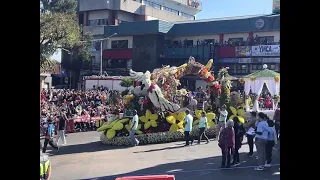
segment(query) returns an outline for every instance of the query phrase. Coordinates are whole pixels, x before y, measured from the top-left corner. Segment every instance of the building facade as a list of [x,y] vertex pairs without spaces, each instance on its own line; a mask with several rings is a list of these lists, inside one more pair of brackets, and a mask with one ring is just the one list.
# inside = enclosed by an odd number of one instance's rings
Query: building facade
[[[139,30],[132,29],[150,26],[150,28],[155,28],[157,23],[153,20],[159,20],[159,22],[188,21],[192,21],[196,19],[195,15],[202,10],[202,3],[197,0],[78,0],[78,14],[79,22],[83,27],[84,33],[89,32],[93,35],[93,39],[98,39],[105,38],[116,32],[119,35],[103,42],[103,69],[110,74],[127,75],[128,69],[132,68],[133,59],[143,58],[147,64],[154,64],[150,59],[155,59],[155,55],[161,52],[152,48],[144,48],[144,46],[155,46],[159,49],[164,40],[157,33],[147,36],[143,36]],[[91,74],[98,74],[100,70],[101,55],[99,42],[92,41],[91,54],[91,62],[81,69],[80,76]],[[62,56],[62,61],[71,61],[70,56],[65,52]],[[132,33],[125,33],[117,32],[125,28],[131,28]],[[145,21],[153,21],[150,25],[142,23]],[[144,42],[146,38],[155,44]],[[80,73],[70,72],[75,77]],[[148,33],[152,29],[148,29],[144,32]],[[133,48],[133,44],[140,44],[139,45]],[[124,25],[130,22],[130,25]],[[141,22],[143,25],[139,26]]]
[[[117,35],[103,42],[103,71],[107,71],[109,75],[128,75],[129,69],[140,71],[152,70],[163,65],[180,65],[188,60],[189,56],[193,56],[199,62],[205,64],[209,59],[214,58],[213,70],[216,74],[221,67],[229,67],[229,71],[231,75],[238,77],[246,75],[262,68],[263,64],[267,64],[270,69],[280,72],[280,14],[271,14],[269,15],[259,15],[224,18],[203,20],[170,22],[161,20],[142,21],[122,23],[114,26],[103,26],[103,36],[107,37],[117,32]],[[91,68],[83,69],[83,72],[91,71],[100,67],[100,51],[92,52]]]

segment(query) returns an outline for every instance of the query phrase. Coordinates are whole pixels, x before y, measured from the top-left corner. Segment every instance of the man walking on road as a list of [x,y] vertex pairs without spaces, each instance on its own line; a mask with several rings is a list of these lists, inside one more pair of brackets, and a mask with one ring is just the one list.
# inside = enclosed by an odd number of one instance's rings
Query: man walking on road
[[134,115],[132,119],[132,124],[130,132],[130,138],[133,146],[135,146],[139,145],[139,141],[135,138],[135,133],[138,127],[138,124],[139,118],[137,114],[137,111],[135,110],[133,110],[133,115]]
[[189,140],[191,143],[192,146],[194,140],[193,137],[190,137],[190,133],[192,130],[193,118],[191,114],[190,116],[190,112],[191,111],[187,110],[185,111],[186,115],[184,123],[184,132],[186,144],[184,145],[187,146],[189,145]]
[[53,139],[54,131],[54,125],[52,124],[52,120],[51,118],[46,122],[48,122],[48,126],[46,131],[44,145],[42,149],[42,152],[45,153],[46,151],[47,146],[48,144],[53,148],[57,150],[57,152],[59,152],[59,148],[56,143],[55,143]]
[[56,139],[56,143],[59,144],[59,143],[60,137],[63,143],[63,145],[66,145],[66,140],[65,133],[67,121],[67,118],[65,113],[66,113],[64,109],[63,109],[59,117],[57,118],[59,118],[58,125],[58,131]]

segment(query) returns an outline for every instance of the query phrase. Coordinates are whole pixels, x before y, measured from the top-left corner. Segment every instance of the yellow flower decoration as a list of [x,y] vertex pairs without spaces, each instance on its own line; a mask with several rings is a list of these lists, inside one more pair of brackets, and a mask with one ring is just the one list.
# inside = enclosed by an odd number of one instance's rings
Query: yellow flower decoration
[[[176,132],[184,128],[183,126],[184,120],[186,116],[185,112],[179,112],[181,113],[176,114],[178,113],[173,113],[166,117],[166,120],[171,124],[173,124],[170,127],[169,131],[172,132]],[[179,121],[178,123],[176,122]]]
[[250,76],[250,80],[253,81],[255,81],[256,77],[252,76]]
[[243,78],[240,78],[239,81],[242,85],[245,81]]
[[275,79],[275,82],[279,82],[280,80],[280,76],[277,76],[273,79]]
[[[135,133],[139,135],[144,133],[140,130],[141,128],[141,124],[138,124],[138,125],[137,129]],[[129,132],[130,132],[132,124],[132,121],[130,121],[129,124],[125,125],[126,130]]]
[[134,98],[135,97],[134,94],[129,94],[131,95],[126,95],[125,98],[125,104],[129,104]]
[[233,115],[232,115],[228,118],[232,120],[234,117],[238,117],[238,118],[241,123],[245,123],[244,117],[243,119],[245,113],[243,109],[238,109],[237,111],[234,107],[230,106],[230,109]]
[[226,92],[227,95],[230,95],[230,89],[227,89]]
[[157,127],[157,124],[156,120],[158,119],[158,115],[156,114],[152,114],[150,110],[146,110],[146,112],[145,116],[143,116],[139,117],[142,122],[144,122],[144,128],[145,130],[149,128],[150,126],[155,127]]

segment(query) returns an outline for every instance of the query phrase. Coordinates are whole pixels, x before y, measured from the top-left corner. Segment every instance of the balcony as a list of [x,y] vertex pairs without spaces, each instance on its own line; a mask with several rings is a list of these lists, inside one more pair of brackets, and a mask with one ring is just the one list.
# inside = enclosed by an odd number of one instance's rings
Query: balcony
[[173,59],[175,58],[186,59],[186,60],[191,56],[195,57],[198,62],[204,63],[207,61],[208,61],[210,54],[210,47],[207,45],[203,45],[205,46],[194,46],[182,47],[174,46],[176,47],[170,46],[172,47],[168,46],[165,49],[164,55],[165,59]]

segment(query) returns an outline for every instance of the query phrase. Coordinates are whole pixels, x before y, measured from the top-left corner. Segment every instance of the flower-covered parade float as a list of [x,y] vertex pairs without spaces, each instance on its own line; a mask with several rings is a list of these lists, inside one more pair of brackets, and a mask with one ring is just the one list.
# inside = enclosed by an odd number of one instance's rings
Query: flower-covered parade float
[[[191,56],[188,62],[178,67],[163,66],[162,68],[155,69],[152,73],[148,71],[144,73],[130,70],[130,75],[133,80],[141,84],[128,92],[128,94],[124,96],[125,110],[124,116],[115,115],[96,130],[101,133],[100,139],[103,144],[121,146],[126,146],[131,144],[129,137],[129,132],[131,127],[132,111],[133,109],[137,110],[139,118],[139,124],[136,133],[136,137],[141,144],[146,144],[165,143],[183,140],[184,136],[183,133],[184,129],[183,125],[186,114],[183,100],[173,101],[181,96],[188,96],[189,92],[184,89],[176,89],[180,84],[179,79],[186,75],[196,75],[206,82],[211,91],[218,97],[223,97],[224,103],[228,102],[230,94],[230,83],[227,82],[227,77],[222,74],[220,78],[222,83],[220,86],[210,71],[213,62],[212,58],[205,66],[197,62]],[[206,133],[209,138],[215,137],[215,124],[216,114],[211,111],[207,111],[206,116],[208,120],[208,126]],[[196,110],[193,112],[194,116],[193,128],[191,135],[195,137],[198,136],[199,130],[197,125],[201,116],[202,110]],[[224,91],[226,95],[221,96]]]

